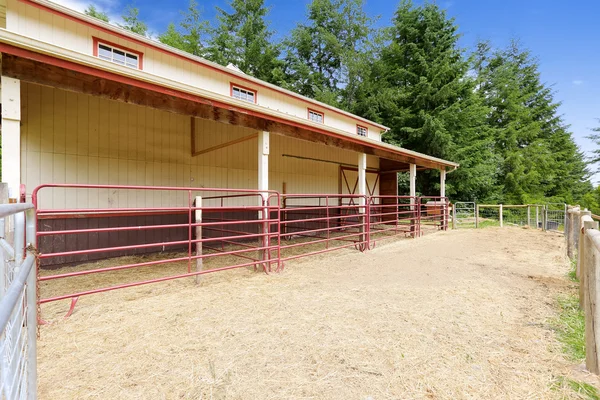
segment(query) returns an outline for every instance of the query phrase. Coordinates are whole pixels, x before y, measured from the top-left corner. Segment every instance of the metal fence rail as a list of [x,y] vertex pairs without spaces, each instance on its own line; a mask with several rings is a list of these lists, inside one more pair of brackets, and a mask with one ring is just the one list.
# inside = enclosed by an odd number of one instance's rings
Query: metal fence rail
[[[18,204],[0,204],[0,333],[0,398],[9,400],[16,399],[37,399],[36,345],[37,333],[36,256],[34,247],[36,226],[34,204],[22,203]],[[13,218],[14,231],[12,245],[6,236],[6,222],[9,218]]]

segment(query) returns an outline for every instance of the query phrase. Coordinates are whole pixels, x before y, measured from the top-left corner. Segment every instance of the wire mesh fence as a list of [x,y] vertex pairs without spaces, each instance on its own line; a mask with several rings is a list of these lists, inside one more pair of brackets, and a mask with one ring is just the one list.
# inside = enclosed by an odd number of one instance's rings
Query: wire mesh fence
[[469,228],[473,227],[480,228],[492,226],[527,226],[550,231],[563,232],[565,224],[565,213],[566,207],[564,203],[535,204],[517,205],[491,204],[478,204],[471,202],[458,202],[454,204],[453,217],[453,226],[456,228]]

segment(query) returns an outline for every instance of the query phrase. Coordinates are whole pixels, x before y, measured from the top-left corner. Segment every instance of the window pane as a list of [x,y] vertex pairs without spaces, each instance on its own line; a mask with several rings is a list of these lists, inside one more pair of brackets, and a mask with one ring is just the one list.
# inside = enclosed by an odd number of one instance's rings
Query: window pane
[[123,51],[115,49],[113,49],[113,60],[115,63],[122,64],[122,65],[125,64],[125,54]]
[[240,95],[240,91],[239,89],[234,87],[232,93],[232,97],[240,99],[238,98],[242,97]]
[[248,101],[253,102],[255,102],[254,95],[254,93],[250,92],[248,94]]
[[126,65],[130,67],[138,67],[138,57],[139,56],[128,53],[126,53]]
[[104,45],[100,44],[99,46],[98,57],[102,59],[109,60],[109,62],[112,58],[112,49]]

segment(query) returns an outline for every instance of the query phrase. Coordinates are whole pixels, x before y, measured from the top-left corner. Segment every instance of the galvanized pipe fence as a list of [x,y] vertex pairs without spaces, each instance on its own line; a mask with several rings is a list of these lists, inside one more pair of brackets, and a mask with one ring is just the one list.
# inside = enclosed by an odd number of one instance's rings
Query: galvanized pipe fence
[[36,218],[34,205],[26,202],[16,204],[0,204],[0,369],[0,398],[9,400],[16,399],[37,399],[37,353],[36,349],[37,329],[36,250],[34,246],[36,238]]

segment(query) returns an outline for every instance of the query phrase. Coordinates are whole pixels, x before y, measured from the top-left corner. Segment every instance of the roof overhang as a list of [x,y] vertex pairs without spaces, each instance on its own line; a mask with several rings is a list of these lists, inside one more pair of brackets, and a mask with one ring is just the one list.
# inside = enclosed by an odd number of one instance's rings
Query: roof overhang
[[93,57],[17,34],[0,28],[0,51],[7,56],[3,58],[2,73],[24,81],[97,95],[115,100],[124,101],[235,125],[241,125],[255,129],[267,130],[280,134],[364,153],[399,162],[416,164],[422,167],[440,169],[456,169],[459,164],[362,137],[305,119],[188,85],[142,71],[121,66]]

